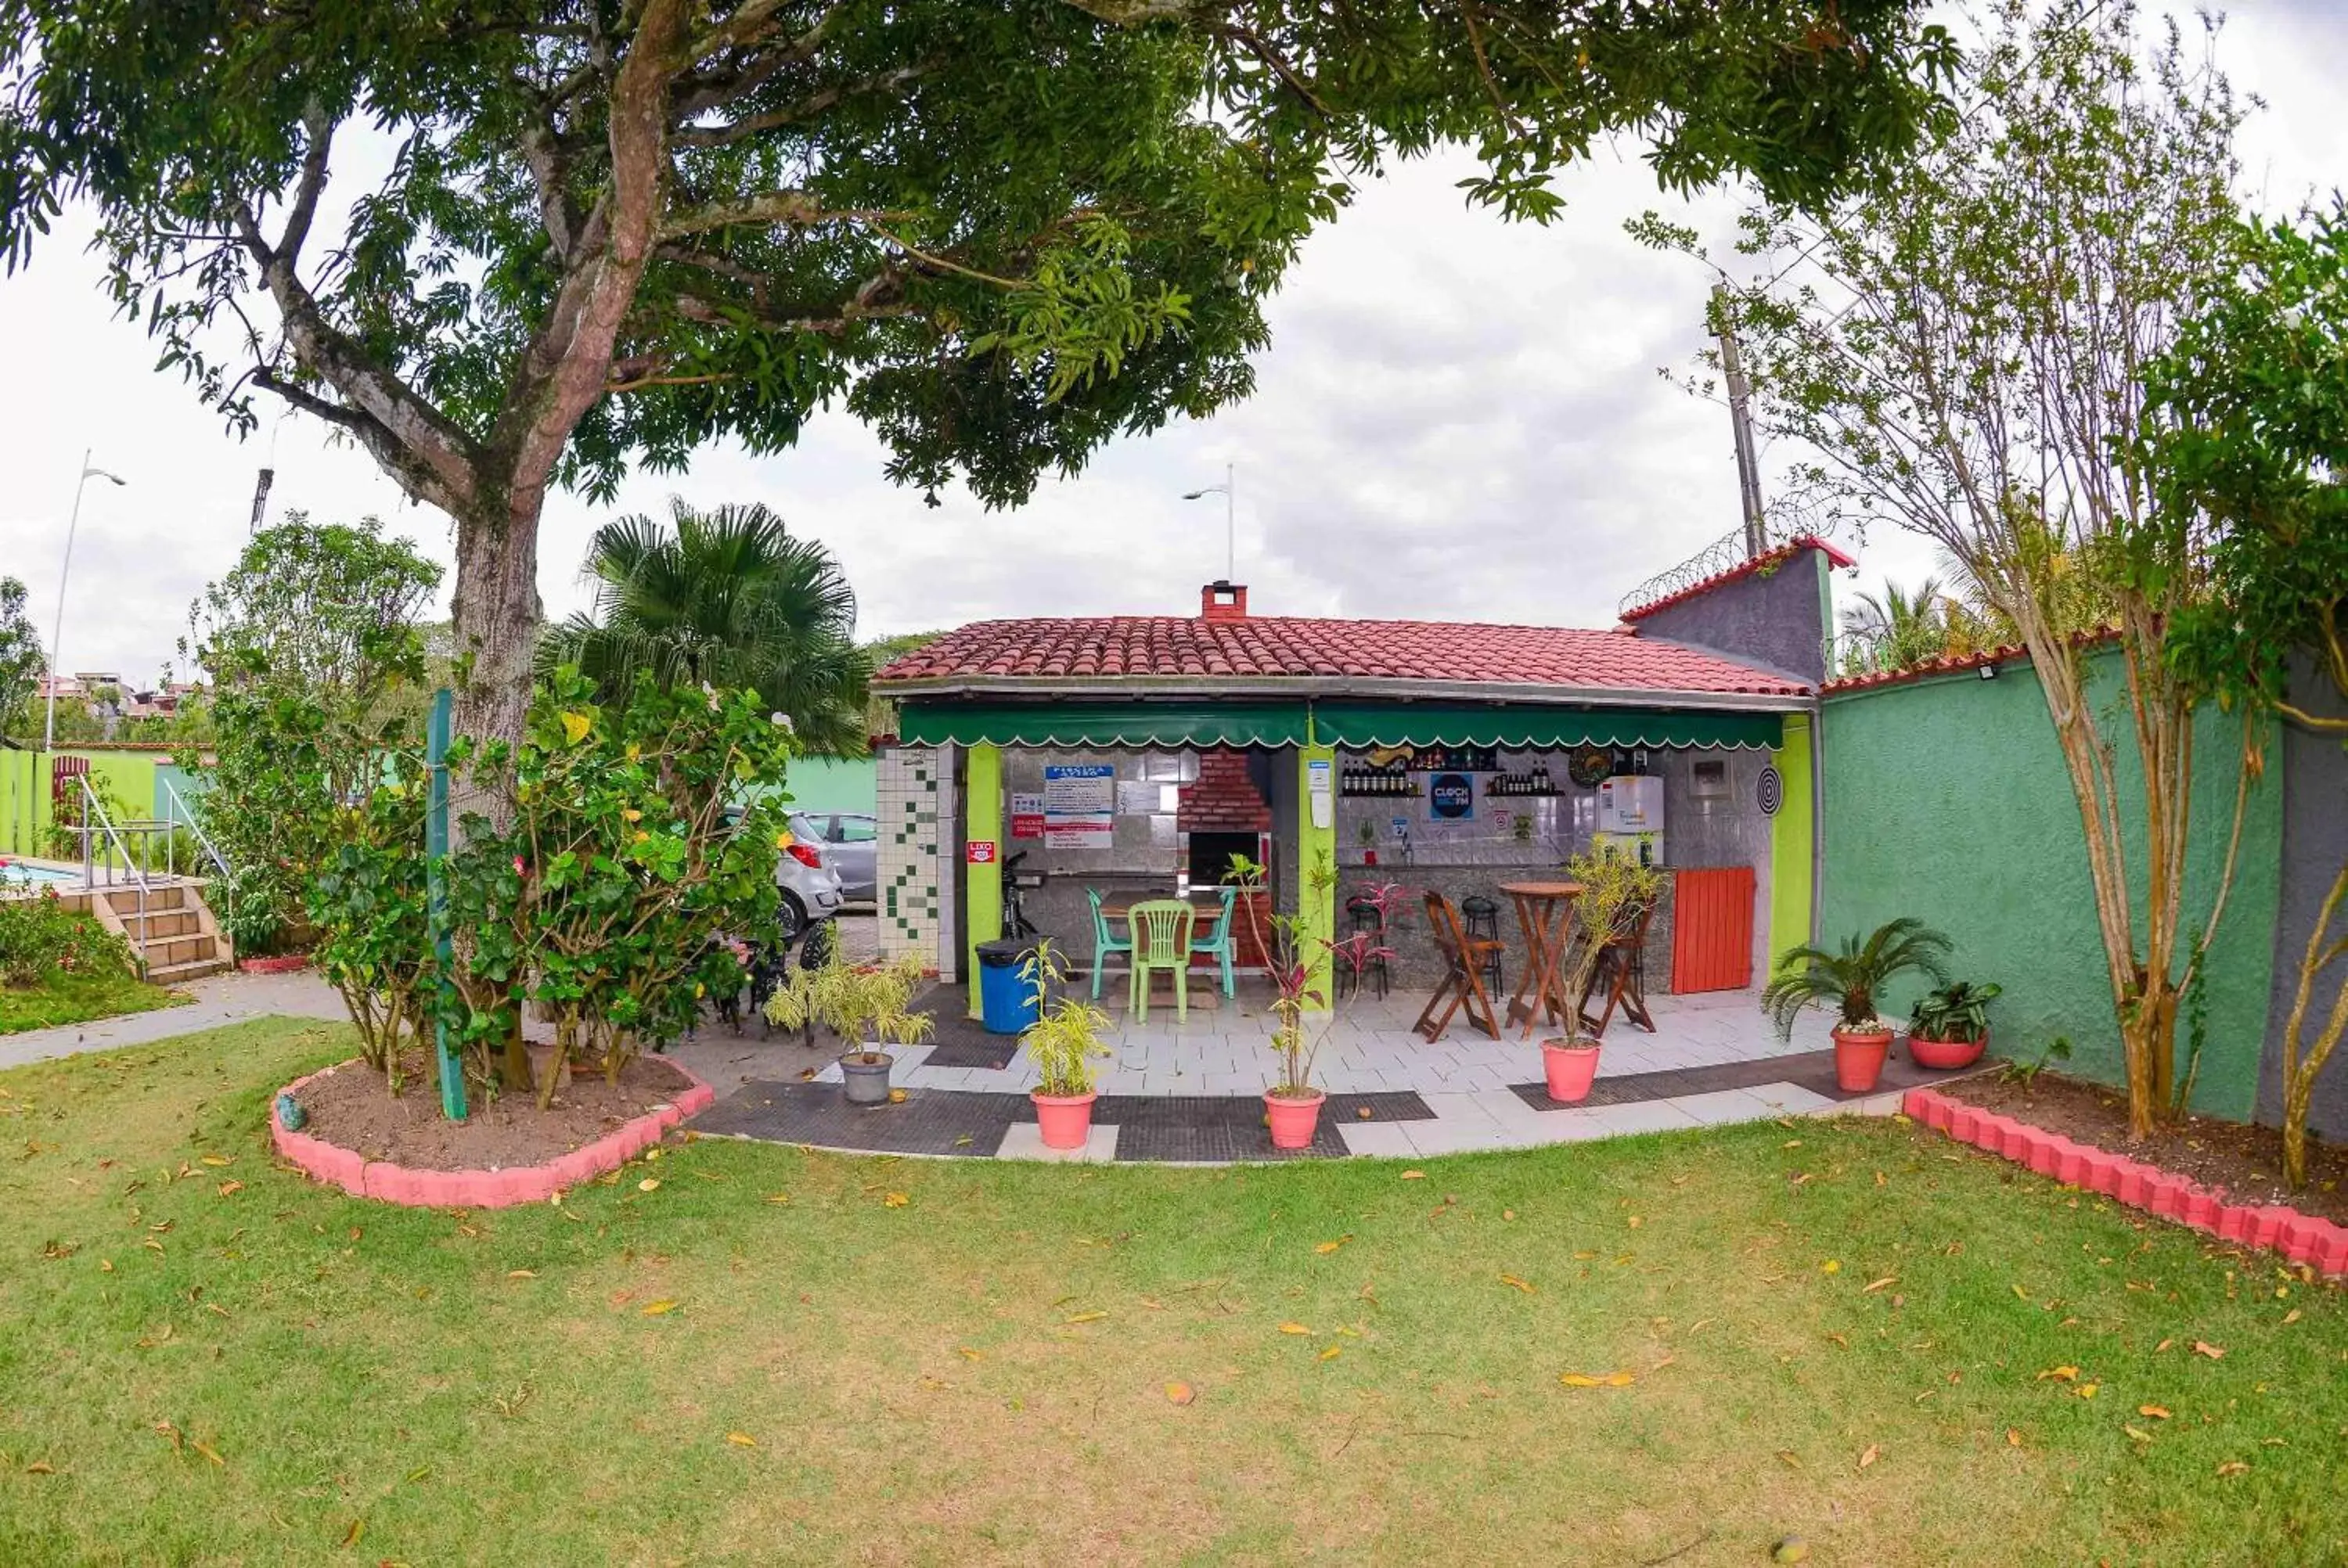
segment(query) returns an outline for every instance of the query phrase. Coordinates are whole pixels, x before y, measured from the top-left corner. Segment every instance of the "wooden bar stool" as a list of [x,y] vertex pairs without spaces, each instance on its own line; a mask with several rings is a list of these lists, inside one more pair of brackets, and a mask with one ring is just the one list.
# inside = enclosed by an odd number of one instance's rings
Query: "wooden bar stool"
[[1431,1044],[1442,1038],[1453,1015],[1465,1006],[1470,1024],[1496,1040],[1502,1037],[1491,999],[1483,988],[1482,968],[1498,942],[1466,936],[1455,907],[1439,892],[1430,891],[1424,896],[1429,930],[1446,962],[1446,976],[1414,1026]]

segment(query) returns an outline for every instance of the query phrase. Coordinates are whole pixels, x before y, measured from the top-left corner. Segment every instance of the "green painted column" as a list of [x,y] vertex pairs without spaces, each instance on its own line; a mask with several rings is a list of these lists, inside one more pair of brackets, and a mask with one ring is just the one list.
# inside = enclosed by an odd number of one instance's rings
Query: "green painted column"
[[967,747],[963,793],[964,840],[964,906],[970,947],[964,955],[970,1017],[979,1017],[981,1010],[976,945],[1001,936],[1002,903],[1001,861],[1004,833],[1001,749],[995,743],[977,743]]
[[1813,936],[1814,881],[1817,799],[1811,715],[1787,714],[1783,723],[1782,747],[1772,759],[1781,776],[1781,804],[1771,824],[1770,899],[1767,949],[1771,977],[1776,972],[1778,956],[1790,948],[1809,943]]
[[1308,989],[1323,999],[1320,1010],[1327,1010],[1334,999],[1330,957],[1323,943],[1334,937],[1337,878],[1335,847],[1335,774],[1334,748],[1308,744],[1298,749],[1298,779],[1297,915],[1301,923],[1302,957],[1311,975]]

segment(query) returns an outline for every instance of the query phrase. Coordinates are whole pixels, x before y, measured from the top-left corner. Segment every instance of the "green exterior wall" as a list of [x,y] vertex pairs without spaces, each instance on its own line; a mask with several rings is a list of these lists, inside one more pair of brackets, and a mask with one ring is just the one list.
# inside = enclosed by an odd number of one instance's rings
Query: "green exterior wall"
[[[1956,974],[2005,988],[1992,1012],[1995,1050],[2030,1060],[2058,1034],[2072,1041],[2071,1071],[2111,1084],[2125,1081],[2125,1072],[2077,809],[2039,685],[2026,661],[2014,661],[1990,681],[1973,673],[1828,697],[1823,713],[1825,852],[1819,936],[1828,944],[1902,915],[1918,916],[1952,938]],[[2235,882],[2206,970],[2207,1033],[2193,1108],[2236,1120],[2250,1117],[2266,1026],[2281,864],[2281,788],[2271,779],[2251,791]],[[2209,709],[2196,723],[2193,818],[2180,942],[2190,944],[2204,927],[2222,867],[2240,760],[2240,720]],[[2113,743],[2124,799],[2123,827],[2139,911],[2142,898],[2141,780],[2119,659],[2108,653],[2095,660],[2088,687],[2099,724]],[[1903,1017],[1920,987],[1903,982],[1887,1000]],[[2180,1014],[2178,1071],[2186,1068],[2190,1036]]]
[[[1307,1010],[1325,1011],[1334,1006],[1332,963],[1326,944],[1334,938],[1339,881],[1336,859],[1334,748],[1310,744],[1296,748],[1296,797],[1298,804],[1296,897],[1300,944],[1309,975],[1308,990],[1320,999],[1320,1005]],[[1313,774],[1316,764],[1328,772],[1328,819],[1317,826],[1313,818]],[[1315,867],[1326,866],[1331,875],[1330,885],[1316,897],[1312,885]]]
[[877,763],[870,756],[856,758],[800,757],[793,759],[788,767],[787,786],[794,810],[819,813],[876,814],[878,802]]
[[1783,745],[1771,758],[1781,777],[1780,808],[1770,823],[1768,938],[1769,973],[1775,976],[1779,954],[1812,940],[1816,825],[1814,722],[1809,715],[1787,715],[1783,728]]
[[[48,855],[43,840],[51,818],[49,793],[50,765],[47,753],[0,751],[0,853],[40,857]],[[169,765],[168,753],[61,746],[58,754],[88,758],[93,779],[102,780],[131,820],[144,819],[156,812],[160,794],[159,770]]]
[[[981,1016],[980,973],[976,958],[977,944],[998,938],[1002,933],[1002,858],[1004,838],[1001,749],[989,742],[969,746],[965,769],[964,866],[965,912],[968,946],[964,953],[970,1017]],[[967,845],[977,841],[993,844],[993,853],[983,862],[970,859]]]

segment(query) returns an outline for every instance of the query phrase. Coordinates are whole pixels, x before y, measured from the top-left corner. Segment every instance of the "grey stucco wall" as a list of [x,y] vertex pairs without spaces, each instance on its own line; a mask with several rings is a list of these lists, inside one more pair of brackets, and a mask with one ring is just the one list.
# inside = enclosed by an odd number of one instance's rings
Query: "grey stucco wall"
[[[2266,1044],[2260,1063],[2256,1112],[2259,1121],[2272,1123],[2281,1120],[2282,1046],[2305,949],[2323,899],[2348,856],[2348,753],[2340,738],[2286,723],[2281,748],[2283,787],[2281,885]],[[2308,1119],[2311,1128],[2334,1141],[2348,1137],[2348,1062],[2339,1051],[2316,1084]],[[2302,710],[2324,718],[2348,715],[2337,692],[2303,660],[2294,663],[2291,699]],[[2312,1040],[2340,989],[2346,966],[2336,962],[2312,990],[2302,1040]],[[2341,921],[2335,917],[2332,936],[2341,936]]]
[[1638,620],[1639,634],[1683,642],[1784,672],[1815,686],[1826,678],[1828,652],[1825,577],[1831,564],[1821,551],[1807,548],[1776,568],[1720,584]]

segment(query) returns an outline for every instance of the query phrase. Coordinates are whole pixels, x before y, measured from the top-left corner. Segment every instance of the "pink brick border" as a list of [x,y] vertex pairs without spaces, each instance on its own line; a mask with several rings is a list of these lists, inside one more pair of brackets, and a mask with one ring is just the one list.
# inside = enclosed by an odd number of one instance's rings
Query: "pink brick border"
[[2348,1228],[2286,1206],[2227,1204],[2221,1194],[2154,1167],[1978,1108],[1927,1087],[1908,1090],[1901,1103],[1905,1114],[1955,1139],[2024,1164],[2063,1184],[2113,1197],[2121,1204],[2177,1221],[2230,1242],[2278,1250],[2292,1263],[2310,1265],[2327,1276],[2348,1275]]
[[[666,1132],[715,1102],[714,1089],[675,1062],[670,1064],[688,1083],[675,1100],[629,1122],[607,1136],[544,1165],[495,1170],[436,1171],[413,1169],[372,1161],[307,1133],[285,1130],[275,1116],[273,1095],[268,1118],[275,1151],[315,1179],[356,1195],[417,1207],[494,1208],[543,1202],[555,1194],[616,1168],[662,1138]],[[298,1094],[304,1085],[351,1064],[346,1062],[296,1080],[280,1091]]]
[[237,960],[239,969],[245,974],[265,976],[296,972],[309,968],[310,958],[305,953],[282,956],[249,958]]

